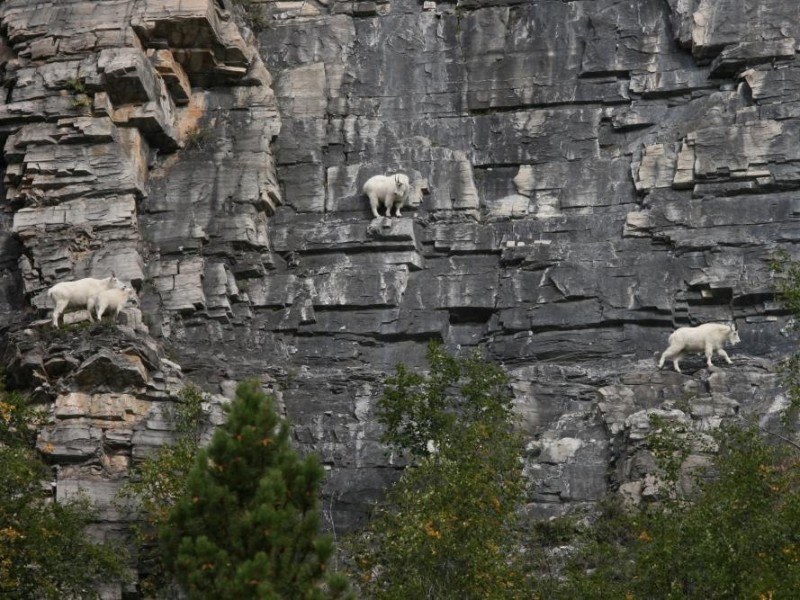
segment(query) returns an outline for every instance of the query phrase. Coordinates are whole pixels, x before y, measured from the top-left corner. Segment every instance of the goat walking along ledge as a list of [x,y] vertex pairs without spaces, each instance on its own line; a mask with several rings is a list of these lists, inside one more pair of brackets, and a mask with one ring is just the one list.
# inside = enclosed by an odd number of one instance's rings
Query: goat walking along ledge
[[661,370],[666,360],[672,359],[676,371],[680,373],[679,360],[685,353],[705,353],[708,369],[713,368],[712,357],[714,351],[724,358],[729,365],[733,363],[723,348],[724,342],[729,341],[733,346],[741,341],[734,325],[719,323],[707,323],[693,327],[682,327],[673,332],[669,338],[669,346],[661,355],[658,366]]

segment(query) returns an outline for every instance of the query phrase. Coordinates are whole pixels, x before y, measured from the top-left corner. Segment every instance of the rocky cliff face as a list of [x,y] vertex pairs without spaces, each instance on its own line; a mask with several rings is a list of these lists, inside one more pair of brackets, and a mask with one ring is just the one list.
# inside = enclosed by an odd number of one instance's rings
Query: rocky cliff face
[[[42,434],[41,447],[58,465],[58,494],[81,486],[103,501],[122,481],[130,462],[169,437],[158,412],[188,378],[215,393],[230,393],[234,381],[255,376],[278,393],[301,448],[319,453],[330,472],[325,491],[328,517],[339,527],[353,526],[397,470],[371,414],[383,375],[399,361],[419,365],[428,339],[443,339],[453,350],[479,349],[509,369],[529,446],[530,513],[545,517],[597,499],[612,487],[639,498],[653,492],[652,461],[644,441],[652,411],[705,431],[739,415],[769,423],[785,402],[775,376],[775,361],[794,347],[785,335],[786,317],[774,300],[768,260],[778,247],[792,251],[799,237],[797,191],[800,186],[800,16],[784,0],[635,0],[392,2],[174,0],[6,1],[0,5],[5,103],[0,106],[5,168],[0,322],[9,343],[5,359],[13,376],[53,406],[53,425]],[[54,281],[111,272],[139,287],[143,314],[127,310],[123,328],[72,332],[65,340],[29,324],[44,313],[44,292]],[[700,358],[686,360],[683,375],[655,366],[673,327],[710,321],[736,321],[743,343],[731,352],[734,364],[709,372]],[[396,171],[409,173],[418,207],[395,219],[373,219],[360,187],[372,175]],[[161,360],[167,347],[185,375]]]

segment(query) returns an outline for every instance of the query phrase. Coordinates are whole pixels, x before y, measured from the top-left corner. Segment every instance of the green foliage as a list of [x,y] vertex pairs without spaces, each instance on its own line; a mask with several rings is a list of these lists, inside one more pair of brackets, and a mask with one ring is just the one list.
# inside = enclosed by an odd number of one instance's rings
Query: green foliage
[[207,126],[197,126],[188,131],[184,143],[184,150],[204,149],[206,146],[213,136],[213,130]]
[[176,501],[185,491],[187,477],[199,450],[200,438],[205,423],[203,405],[206,396],[195,386],[187,386],[180,392],[180,401],[167,410],[167,415],[176,432],[176,440],[174,444],[161,446],[154,453],[132,468],[130,481],[122,489],[122,495],[139,501],[148,521],[156,526],[163,523]]
[[180,438],[187,438],[195,444],[199,444],[204,427],[206,416],[204,404],[207,400],[206,394],[199,388],[193,385],[188,385],[181,390],[179,397],[180,401],[167,409],[167,414]]
[[72,105],[74,108],[87,107],[92,105],[92,99],[88,94],[84,82],[79,79],[68,79],[65,86],[73,95]]
[[244,598],[295,599],[340,598],[345,596],[347,584],[342,577],[328,574],[328,563],[333,551],[332,539],[318,534],[320,517],[318,495],[324,472],[314,456],[300,459],[291,446],[289,425],[276,414],[273,399],[261,392],[256,382],[245,382],[238,387],[236,398],[228,407],[228,420],[216,432],[209,446],[200,451],[188,477],[185,494],[180,497],[160,531],[160,537],[165,565],[177,578],[189,598],[239,599]]
[[800,315],[800,264],[796,261],[791,260],[790,256],[786,250],[779,250],[771,257],[770,264],[770,268],[774,276],[778,300],[794,315]]
[[244,12],[244,18],[248,25],[254,32],[258,33],[269,28],[270,24],[270,19],[264,11],[264,3],[253,0],[233,0],[242,7]]
[[800,413],[800,353],[795,353],[781,363],[779,371],[784,388],[786,389],[789,401],[789,405],[782,416],[785,425],[789,425],[796,421],[798,413]]
[[43,483],[51,474],[33,449],[38,430],[44,423],[44,415],[19,394],[0,391],[0,597],[12,599],[29,599],[93,598],[97,596],[94,588],[97,583],[123,579],[126,573],[120,549],[94,543],[88,539],[85,530],[93,514],[89,503],[84,499],[63,503],[51,502]]
[[639,511],[628,511],[616,504],[609,505],[593,527],[587,529],[577,544],[580,548],[559,579],[542,580],[539,591],[542,597],[595,599],[620,598],[663,599],[793,598],[800,585],[800,464],[795,448],[786,445],[774,446],[766,442],[755,429],[730,428],[718,433],[720,451],[714,460],[715,478],[697,478],[701,493],[693,504],[678,503],[647,507]]
[[686,425],[668,420],[661,416],[654,414],[650,416],[652,430],[647,439],[647,444],[652,453],[661,472],[660,477],[667,490],[668,495],[674,498],[677,494],[677,488],[681,473],[681,468],[691,452],[691,433]]
[[[44,411],[30,404],[27,399],[17,392],[6,392],[4,388],[0,385],[0,445],[11,448],[32,448],[35,443],[39,430],[46,423],[46,415]],[[0,372],[0,380],[5,376]]]
[[86,94],[86,88],[84,83],[81,79],[74,78],[67,80],[66,84],[66,88],[72,92],[76,94]]
[[185,493],[188,474],[195,462],[199,449],[202,434],[206,421],[206,415],[203,405],[206,400],[205,394],[196,386],[188,385],[180,393],[179,400],[165,412],[177,435],[174,444],[161,446],[153,453],[131,469],[129,481],[122,487],[120,494],[122,501],[134,501],[142,511],[143,520],[135,528],[136,544],[141,548],[140,561],[146,574],[140,584],[144,592],[151,597],[161,595],[169,589],[169,578],[160,563],[160,554],[156,546],[158,528],[164,524],[178,499]]
[[427,356],[431,371],[426,375],[410,372],[404,364],[396,366],[396,374],[387,378],[384,393],[377,406],[379,422],[385,427],[384,440],[402,452],[408,452],[417,457],[429,456],[429,442],[433,442],[440,454],[446,454],[449,444],[458,443],[461,436],[474,436],[477,429],[483,430],[485,426],[492,426],[502,431],[509,430],[512,419],[511,404],[512,400],[508,386],[508,377],[501,367],[481,360],[476,354],[461,359],[451,356],[439,343],[430,343]]
[[370,598],[482,599],[525,597],[525,579],[520,568],[517,512],[524,497],[521,456],[523,450],[520,437],[513,429],[512,403],[505,371],[475,355],[456,359],[435,342],[428,346],[429,375],[420,375],[399,364],[393,377],[388,377],[383,397],[378,404],[378,419],[385,428],[384,440],[401,452],[408,452],[416,461],[389,492],[385,503],[378,507],[370,524],[352,543],[363,591]]
[[[786,250],[780,250],[773,255],[770,264],[775,280],[777,300],[796,318],[800,318],[800,262],[792,260]],[[780,371],[783,383],[788,392],[789,406],[783,416],[784,424],[788,425],[795,421],[800,410],[800,353],[795,353],[781,364]],[[796,321],[793,329],[797,329]]]

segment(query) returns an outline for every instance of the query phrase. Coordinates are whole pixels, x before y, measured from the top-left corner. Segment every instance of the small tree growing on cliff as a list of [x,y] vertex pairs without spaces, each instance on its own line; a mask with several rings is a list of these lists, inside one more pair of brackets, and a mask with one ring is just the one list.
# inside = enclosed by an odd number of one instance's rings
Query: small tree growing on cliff
[[[784,249],[772,256],[771,269],[775,278],[777,300],[794,316],[793,330],[797,331],[800,327],[797,321],[800,317],[800,262],[791,259],[790,255]],[[784,421],[787,425],[794,421],[800,413],[800,353],[796,352],[783,363],[781,370],[782,379],[787,390],[790,403],[788,409],[784,415]]]
[[179,499],[160,532],[164,561],[190,598],[239,599],[305,599],[340,598],[346,594],[347,584],[343,577],[328,574],[328,562],[334,549],[330,537],[319,535],[319,490],[324,472],[314,456],[300,459],[289,443],[289,426],[276,414],[272,398],[262,393],[255,382],[245,382],[238,387],[236,397],[228,407],[228,421],[217,430],[209,446],[200,452],[188,478],[185,495]]
[[184,494],[189,472],[200,449],[202,435],[208,425],[208,416],[204,407],[207,397],[197,386],[189,385],[182,389],[176,403],[165,413],[174,428],[175,438],[174,443],[163,445],[131,469],[130,479],[121,489],[119,499],[123,507],[129,508],[132,504],[140,509],[139,521],[134,525],[134,542],[138,547],[139,587],[147,597],[172,597],[171,579],[164,571],[158,546],[158,530],[166,521],[178,498]]
[[90,505],[84,499],[61,503],[53,502],[44,491],[42,483],[51,477],[50,470],[37,456],[33,446],[39,430],[44,423],[42,413],[32,408],[26,399],[17,393],[7,393],[0,388],[0,597],[11,600],[34,598],[44,600],[67,598],[96,598],[96,584],[124,579],[126,573],[125,564],[119,549],[93,542],[85,531],[92,514]]
[[386,502],[378,507],[369,527],[355,539],[355,559],[363,589],[369,598],[475,599],[525,597],[525,580],[520,569],[517,517],[524,493],[521,438],[513,429],[512,400],[505,372],[499,366],[483,361],[475,354],[461,359],[448,354],[440,344],[432,343],[428,346],[429,375],[411,372],[403,365],[398,366],[395,375],[387,379],[384,397],[378,402],[378,419],[386,428],[383,439],[415,460],[388,494]]

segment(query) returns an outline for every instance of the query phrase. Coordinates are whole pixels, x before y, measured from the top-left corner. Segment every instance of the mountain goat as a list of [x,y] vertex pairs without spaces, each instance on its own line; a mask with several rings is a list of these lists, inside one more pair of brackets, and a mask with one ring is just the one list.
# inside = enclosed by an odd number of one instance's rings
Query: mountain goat
[[90,314],[96,306],[96,316],[98,321],[102,320],[102,316],[107,309],[114,310],[114,322],[116,323],[120,312],[127,304],[138,305],[138,298],[134,289],[130,285],[126,284],[121,288],[112,288],[104,290],[98,293],[86,303]]
[[705,353],[708,369],[713,367],[711,359],[712,355],[715,350],[726,360],[728,364],[733,364],[722,345],[728,340],[733,346],[741,341],[734,325],[718,323],[707,323],[693,327],[682,327],[673,332],[669,338],[669,346],[661,355],[658,365],[659,369],[663,367],[665,360],[672,359],[676,371],[680,373],[679,361],[683,354],[690,353]]
[[[52,316],[52,322],[54,327],[58,328],[58,320],[68,306],[82,306],[87,307],[90,301],[99,293],[105,290],[116,288],[120,288],[124,285],[113,275],[104,279],[86,278],[78,280],[57,283],[48,290],[47,295],[55,304]],[[89,317],[93,320],[90,310]]]
[[388,175],[376,175],[367,180],[363,187],[363,193],[368,196],[374,218],[379,218],[378,207],[382,202],[386,208],[386,216],[390,217],[394,205],[397,218],[401,216],[400,209],[407,203],[410,187],[409,177],[402,173]]

